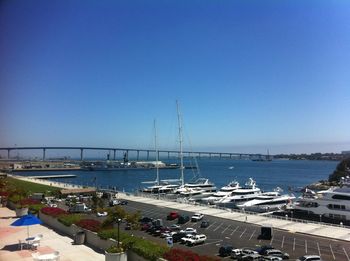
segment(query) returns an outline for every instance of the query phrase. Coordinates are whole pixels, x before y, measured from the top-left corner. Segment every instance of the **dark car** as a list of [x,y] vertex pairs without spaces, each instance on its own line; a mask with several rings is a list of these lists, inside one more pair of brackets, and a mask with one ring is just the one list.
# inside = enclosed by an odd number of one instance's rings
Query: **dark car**
[[153,221],[153,219],[148,217],[144,217],[140,219],[140,223],[142,224],[149,223]]
[[200,227],[203,228],[207,228],[209,226],[209,222],[207,221],[202,221]]
[[264,255],[265,254],[267,250],[274,249],[274,247],[270,245],[264,245],[260,247],[255,250],[257,252],[261,255]]
[[183,215],[182,215],[178,217],[178,224],[183,224],[187,223],[190,219],[189,216]]
[[128,201],[126,200],[121,200],[119,203],[119,205],[127,205],[128,203]]
[[146,224],[142,224],[141,229],[143,231],[147,231],[147,229],[149,229],[151,225],[148,223],[144,223]]
[[227,245],[225,246],[221,246],[219,249],[219,255],[222,257],[230,256],[233,249],[233,246]]
[[186,234],[187,233],[183,233],[179,232],[180,233],[177,233],[172,236],[174,244],[175,243],[181,241],[181,237],[182,239]]
[[132,228],[131,224],[129,223],[127,223],[125,227],[125,230],[131,230]]

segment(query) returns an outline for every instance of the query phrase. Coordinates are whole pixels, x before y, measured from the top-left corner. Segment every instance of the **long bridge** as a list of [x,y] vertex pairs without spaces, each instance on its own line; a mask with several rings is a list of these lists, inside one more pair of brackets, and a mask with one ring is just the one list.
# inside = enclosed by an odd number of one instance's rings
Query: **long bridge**
[[[98,151],[102,151],[113,152],[113,160],[116,160],[116,153],[120,151],[128,157],[129,153],[132,152],[136,153],[136,159],[139,160],[140,158],[140,153],[146,153],[147,160],[149,159],[150,153],[154,153],[157,151],[154,149],[142,149],[126,148],[104,147],[82,147],[62,146],[64,147],[59,146],[55,147],[51,146],[27,147],[1,147],[0,151],[7,151],[7,159],[11,159],[11,151],[32,150],[42,150],[42,159],[45,160],[46,158],[46,152],[49,150],[76,150],[80,151],[80,160],[83,161],[84,159],[84,151],[91,150]],[[223,152],[183,151],[183,156],[194,157],[208,157],[231,158],[251,158],[255,157],[259,158],[268,157],[268,155],[258,154],[230,152]],[[168,158],[172,155],[180,156],[180,151],[174,150],[158,150],[158,158],[162,154],[167,154]]]

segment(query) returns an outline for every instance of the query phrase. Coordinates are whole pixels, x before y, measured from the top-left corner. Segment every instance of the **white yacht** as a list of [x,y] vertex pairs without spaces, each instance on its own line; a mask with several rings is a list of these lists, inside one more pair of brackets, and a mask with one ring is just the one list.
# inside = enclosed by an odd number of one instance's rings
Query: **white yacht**
[[320,191],[315,193],[310,192],[310,190],[305,191],[302,197],[300,197],[294,205],[295,211],[299,211],[316,214],[322,216],[329,218],[341,220],[350,220],[350,188],[349,184],[350,179],[348,177],[343,180],[343,184],[342,187],[334,187],[327,190]]
[[192,191],[194,190],[206,192],[215,192],[216,190],[216,186],[206,178],[198,178],[196,181],[183,184],[179,188],[175,190],[175,193],[182,194],[180,193],[185,193],[192,190]]
[[245,185],[245,187],[237,189],[231,192],[229,195],[225,196],[221,199],[215,203],[216,205],[230,208],[236,208],[238,203],[239,204],[246,201],[255,199],[259,194],[260,196],[262,192],[261,192],[260,188],[256,187],[256,182],[251,178],[249,178]]
[[236,205],[240,209],[249,210],[247,211],[264,212],[273,211],[283,209],[287,204],[291,204],[295,197],[294,195],[283,194],[283,195],[280,194],[282,190],[278,188],[273,191],[269,192],[265,192],[260,195],[256,196],[256,198]]
[[239,184],[235,179],[228,184],[227,185],[222,187],[220,190],[209,197],[203,198],[201,200],[202,202],[210,204],[213,204],[221,199],[226,196],[230,194],[235,190],[241,188]]

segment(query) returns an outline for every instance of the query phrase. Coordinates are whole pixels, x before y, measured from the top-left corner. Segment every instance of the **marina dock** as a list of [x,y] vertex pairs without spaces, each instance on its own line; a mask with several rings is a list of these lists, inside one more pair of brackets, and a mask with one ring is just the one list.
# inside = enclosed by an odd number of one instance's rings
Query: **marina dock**
[[48,175],[40,176],[42,175],[33,176],[29,176],[26,178],[37,179],[50,179],[67,178],[76,178],[77,176],[78,175],[67,174],[65,175]]

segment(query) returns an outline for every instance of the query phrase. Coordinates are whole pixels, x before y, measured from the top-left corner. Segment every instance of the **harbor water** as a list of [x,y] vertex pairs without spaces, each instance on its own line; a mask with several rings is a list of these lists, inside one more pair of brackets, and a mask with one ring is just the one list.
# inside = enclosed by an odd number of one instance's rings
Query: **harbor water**
[[[300,160],[296,161],[288,160],[258,161],[210,158],[197,159],[199,169],[185,169],[185,182],[189,182],[194,178],[199,175],[206,178],[215,183],[218,189],[235,179],[243,185],[250,176],[256,181],[258,187],[265,191],[271,190],[277,187],[281,187],[285,192],[292,191],[297,193],[302,188],[312,183],[322,180],[327,180],[329,175],[334,171],[338,162],[334,161],[316,161]],[[154,181],[156,178],[156,169],[128,169],[124,170],[96,170],[92,171],[86,170],[64,171],[36,171],[16,173],[17,175],[30,176],[74,174],[77,178],[57,179],[57,181],[88,186],[94,186],[106,188],[115,188],[120,191],[133,192],[150,184],[141,184],[145,181]],[[180,176],[180,169],[159,169],[160,179],[178,179]],[[192,161],[185,159],[185,166],[195,166],[196,164]],[[162,159],[163,162],[170,163],[178,163],[176,159]]]

